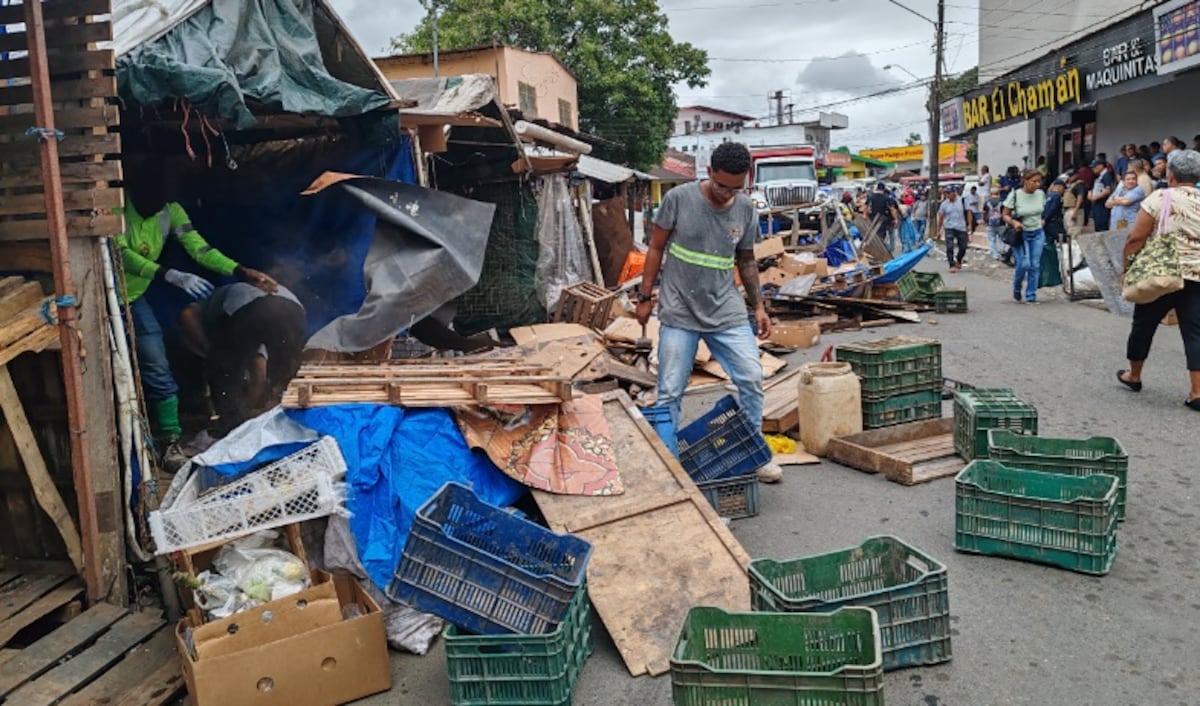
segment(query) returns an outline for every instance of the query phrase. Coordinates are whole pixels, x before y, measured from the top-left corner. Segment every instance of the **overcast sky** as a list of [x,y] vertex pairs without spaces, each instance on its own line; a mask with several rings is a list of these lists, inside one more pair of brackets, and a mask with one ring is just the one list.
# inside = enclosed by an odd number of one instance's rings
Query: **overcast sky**
[[[708,86],[693,91],[682,86],[678,92],[679,105],[704,104],[757,116],[768,113],[768,93],[783,89],[786,103],[795,103],[797,113],[820,107],[849,115],[850,128],[834,135],[833,144],[859,149],[900,145],[911,131],[927,136],[923,88],[881,98],[853,101],[861,96],[914,82],[902,68],[883,69],[887,64],[902,67],[922,79],[933,76],[933,25],[884,0],[660,0],[675,40],[690,42],[708,52],[712,71]],[[417,0],[330,0],[371,55],[384,54],[390,37],[411,30],[424,13]],[[946,55],[949,69],[954,73],[974,66],[978,61],[977,0],[947,0]],[[937,0],[900,0],[927,17],[935,17]]]

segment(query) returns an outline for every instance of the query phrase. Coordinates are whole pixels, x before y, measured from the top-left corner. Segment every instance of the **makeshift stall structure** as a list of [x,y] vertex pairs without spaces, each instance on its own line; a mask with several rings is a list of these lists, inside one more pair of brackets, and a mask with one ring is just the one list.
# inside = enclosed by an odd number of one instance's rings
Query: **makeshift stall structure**
[[[211,207],[191,203],[198,228],[215,230],[209,242],[263,268],[263,251],[280,243],[224,228],[214,215],[231,205],[208,197],[242,191],[241,213],[272,198],[276,215],[286,210],[279,192],[287,188],[294,208],[305,184],[330,167],[365,164],[360,173],[413,178],[411,146],[397,130],[397,98],[324,0],[309,4],[179,0],[147,6],[127,0],[49,0],[0,6],[0,354],[0,597],[0,648],[29,631],[46,636],[21,650],[0,669],[0,698],[13,703],[93,703],[121,696],[146,704],[168,701],[182,689],[172,632],[156,614],[129,614],[126,609],[147,578],[132,568],[154,558],[145,536],[144,513],[157,496],[154,462],[142,432],[146,425],[119,296],[120,262],[109,239],[123,231],[124,179],[142,163],[157,163],[179,174],[195,190]],[[312,205],[307,230],[295,229],[299,217],[283,224],[292,240],[311,239],[333,220],[362,218],[335,203]],[[240,42],[276,42],[274,58],[240,66],[223,53]],[[364,295],[342,287],[335,301],[315,312],[356,309]],[[290,166],[299,184],[274,183]],[[174,611],[169,583],[163,597],[169,618]],[[208,51],[208,61],[195,59],[197,49]],[[272,84],[287,86],[279,95],[270,94]]]

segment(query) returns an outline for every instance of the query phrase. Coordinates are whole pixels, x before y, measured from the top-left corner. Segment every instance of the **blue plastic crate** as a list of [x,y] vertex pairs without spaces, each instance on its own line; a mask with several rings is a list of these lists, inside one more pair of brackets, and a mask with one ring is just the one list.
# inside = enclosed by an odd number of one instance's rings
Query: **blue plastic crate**
[[645,407],[640,409],[641,414],[647,419],[673,455],[679,457],[676,430],[668,407]]
[[752,473],[741,476],[698,482],[697,487],[719,516],[734,519],[753,517],[758,515],[758,486],[757,473]]
[[560,535],[481,501],[468,487],[455,483],[446,483],[418,512],[395,575],[386,592],[390,599],[439,616],[462,629],[479,634],[539,634],[553,631],[563,619],[572,599],[583,580],[592,549],[589,542],[572,535]]
[[753,422],[742,412],[732,396],[725,396],[708,413],[678,432],[678,457],[685,470],[697,482],[744,475],[754,471],[771,460],[772,453],[761,433],[761,420]]

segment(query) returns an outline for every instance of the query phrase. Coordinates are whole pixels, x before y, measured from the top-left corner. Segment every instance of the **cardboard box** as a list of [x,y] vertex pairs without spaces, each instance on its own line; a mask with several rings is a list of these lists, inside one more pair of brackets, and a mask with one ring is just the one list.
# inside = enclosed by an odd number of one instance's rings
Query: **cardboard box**
[[803,323],[799,324],[783,324],[772,327],[771,335],[768,340],[772,343],[789,348],[802,349],[813,347],[820,342],[820,325],[813,323]]
[[786,250],[782,237],[774,236],[763,239],[754,245],[754,256],[756,260],[761,260],[766,258],[785,254]]
[[[353,578],[313,571],[314,586],[302,592],[195,628],[187,617],[176,626],[176,637],[183,673],[193,706],[321,706],[344,703],[391,689],[391,672],[383,616],[379,607]],[[343,620],[343,608],[357,604],[360,614]],[[195,656],[189,650],[185,636],[190,627]]]
[[802,259],[794,256],[787,256],[780,260],[778,267],[791,276],[797,276],[815,273],[820,277],[826,276],[829,272],[827,260],[823,258]]

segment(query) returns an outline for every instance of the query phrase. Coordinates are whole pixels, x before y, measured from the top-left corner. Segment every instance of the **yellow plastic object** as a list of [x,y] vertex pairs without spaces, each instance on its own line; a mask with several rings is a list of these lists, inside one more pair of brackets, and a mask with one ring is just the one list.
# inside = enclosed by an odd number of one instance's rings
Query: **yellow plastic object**
[[766,434],[764,437],[773,454],[794,454],[797,450],[797,445],[796,441],[786,436],[779,434]]

